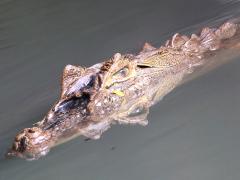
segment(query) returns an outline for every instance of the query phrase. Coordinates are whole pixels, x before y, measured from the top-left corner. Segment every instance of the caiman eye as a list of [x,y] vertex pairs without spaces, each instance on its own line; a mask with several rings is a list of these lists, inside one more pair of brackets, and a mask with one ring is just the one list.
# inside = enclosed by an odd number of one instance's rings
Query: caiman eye
[[135,61],[131,61],[127,59],[123,59],[123,60],[116,62],[113,66],[106,74],[103,79],[102,84],[104,87],[108,88],[122,82],[127,81],[133,77],[136,73],[136,63]]
[[126,66],[124,67],[115,73],[113,75],[114,78],[122,78],[126,77],[129,73],[129,68]]

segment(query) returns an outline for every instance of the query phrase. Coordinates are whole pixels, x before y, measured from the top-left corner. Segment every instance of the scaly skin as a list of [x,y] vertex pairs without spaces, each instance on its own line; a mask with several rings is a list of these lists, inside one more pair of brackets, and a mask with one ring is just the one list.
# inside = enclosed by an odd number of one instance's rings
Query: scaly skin
[[11,149],[7,154],[32,160],[36,159],[47,154],[51,147],[77,136],[82,135],[92,139],[96,139],[100,138],[101,134],[109,128],[111,124],[117,123],[124,124],[134,124],[147,125],[148,122],[146,118],[150,107],[151,106],[180,84],[186,76],[194,71],[196,67],[203,65],[206,61],[208,56],[211,56],[221,48],[226,48],[227,41],[235,37],[238,33],[239,26],[231,22],[226,22],[217,29],[204,28],[198,37],[195,33],[190,37],[175,34],[172,39],[167,41],[165,46],[156,49],[146,42],[142,51],[137,55],[122,55],[118,53],[108,60],[88,68],[84,68],[76,66],[68,65],[64,69],[62,81],[62,92],[60,98],[43,119],[31,128],[26,128],[16,136]]

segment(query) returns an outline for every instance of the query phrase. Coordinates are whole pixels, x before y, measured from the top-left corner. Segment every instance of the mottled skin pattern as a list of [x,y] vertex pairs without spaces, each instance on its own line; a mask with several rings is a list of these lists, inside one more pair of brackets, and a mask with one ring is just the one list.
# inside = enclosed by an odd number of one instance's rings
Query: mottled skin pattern
[[146,42],[142,51],[137,55],[122,55],[119,53],[115,54],[112,58],[88,68],[84,68],[77,66],[67,65],[64,70],[62,80],[62,92],[60,98],[47,114],[42,121],[35,124],[34,127],[25,129],[16,136],[11,149],[7,154],[32,160],[36,159],[47,154],[51,147],[77,136],[82,135],[92,139],[96,139],[100,138],[101,134],[109,128],[111,124],[119,123],[122,124],[134,124],[147,125],[148,122],[146,118],[150,107],[182,82],[183,78],[188,74],[193,72],[195,68],[205,63],[206,57],[210,52],[214,52],[223,47],[224,42],[234,37],[238,32],[238,25],[231,22],[226,22],[217,29],[204,28],[198,36],[194,34],[189,37],[178,34],[175,34],[172,39],[167,41],[165,45],[159,48],[155,48]]

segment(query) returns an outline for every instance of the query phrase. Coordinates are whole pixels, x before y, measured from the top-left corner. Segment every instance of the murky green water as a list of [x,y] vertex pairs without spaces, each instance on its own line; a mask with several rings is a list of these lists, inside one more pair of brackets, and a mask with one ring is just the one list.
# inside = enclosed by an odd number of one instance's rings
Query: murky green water
[[138,52],[144,41],[149,41],[156,45],[161,44],[176,31],[187,32],[196,30],[204,24],[237,12],[240,6],[238,2],[229,1],[205,0],[201,1],[191,0],[178,1],[174,0],[163,1],[155,0],[88,1],[38,0],[1,0],[0,5],[0,130],[0,179],[21,180],[42,179],[124,180],[240,180],[240,119],[239,115],[240,103],[240,57],[212,72],[178,88],[157,105],[152,108],[149,118],[150,123],[147,127],[133,126],[115,126],[105,133],[100,140],[84,142],[82,137],[75,139],[52,150],[49,155],[39,161],[29,162],[17,159],[7,160],[3,157],[15,134],[23,128],[28,126],[41,119],[58,96],[60,88],[60,78],[63,67],[67,64],[76,64],[84,66],[89,66],[109,57],[116,52]]

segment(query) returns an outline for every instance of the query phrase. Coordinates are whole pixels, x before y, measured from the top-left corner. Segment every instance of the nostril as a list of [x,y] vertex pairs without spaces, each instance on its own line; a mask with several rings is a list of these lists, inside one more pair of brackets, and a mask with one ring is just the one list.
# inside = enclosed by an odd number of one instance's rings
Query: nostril
[[28,129],[28,133],[35,133],[35,131],[31,129]]

